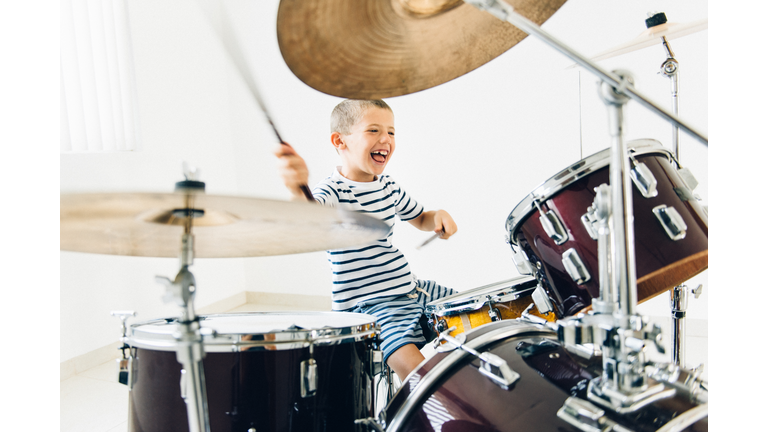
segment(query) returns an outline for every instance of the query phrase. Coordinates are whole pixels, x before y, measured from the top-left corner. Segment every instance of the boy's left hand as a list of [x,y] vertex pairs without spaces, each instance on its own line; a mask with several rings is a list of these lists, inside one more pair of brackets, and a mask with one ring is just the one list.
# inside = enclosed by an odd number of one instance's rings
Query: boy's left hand
[[447,239],[457,232],[457,226],[455,222],[448,212],[441,210],[437,210],[434,215],[434,229],[435,233],[440,234],[440,239]]

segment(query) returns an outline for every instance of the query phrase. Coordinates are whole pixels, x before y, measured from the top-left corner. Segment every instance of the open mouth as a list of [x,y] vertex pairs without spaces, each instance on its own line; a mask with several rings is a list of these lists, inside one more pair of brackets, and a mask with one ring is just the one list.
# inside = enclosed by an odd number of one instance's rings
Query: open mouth
[[371,156],[375,162],[380,163],[385,163],[387,157],[389,153],[389,151],[385,150],[380,150],[372,152],[371,151]]

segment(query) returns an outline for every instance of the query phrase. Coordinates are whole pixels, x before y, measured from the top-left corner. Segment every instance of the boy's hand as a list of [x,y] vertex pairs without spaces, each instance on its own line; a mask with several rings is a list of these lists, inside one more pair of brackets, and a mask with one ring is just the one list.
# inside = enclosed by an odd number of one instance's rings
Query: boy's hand
[[457,226],[452,218],[449,213],[443,210],[437,210],[434,214],[434,229],[435,233],[440,234],[441,239],[447,239],[457,232]]
[[300,186],[308,184],[308,170],[305,162],[289,144],[280,144],[272,151],[278,159],[278,170],[286,186],[292,194],[295,199],[307,200]]

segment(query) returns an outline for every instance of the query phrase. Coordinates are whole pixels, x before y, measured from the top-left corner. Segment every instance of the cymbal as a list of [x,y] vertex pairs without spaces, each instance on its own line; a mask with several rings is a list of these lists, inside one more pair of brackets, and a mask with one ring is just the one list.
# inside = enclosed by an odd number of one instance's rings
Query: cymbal
[[668,40],[674,39],[704,30],[708,28],[708,20],[706,19],[699,20],[684,24],[667,22],[647,29],[634,39],[630,41],[602,52],[591,58],[594,61],[599,61],[654,45],[660,44],[659,38],[664,37]]
[[[414,93],[450,81],[475,69],[500,55],[524,39],[527,35],[512,25],[459,0],[389,0],[367,1],[323,0],[281,0],[277,20],[278,43],[283,57],[290,70],[302,81],[318,91],[335,96],[359,99],[377,99]],[[539,26],[558,10],[566,0],[508,0],[515,10]]]
[[179,257],[185,218],[173,210],[190,208],[204,211],[204,215],[192,219],[192,233],[194,237],[194,257],[200,258],[255,257],[302,253],[360,245],[385,236],[390,230],[384,222],[371,217],[307,202],[293,202],[243,197],[177,193],[93,193],[89,194],[60,194],[60,250],[103,254],[154,257]]

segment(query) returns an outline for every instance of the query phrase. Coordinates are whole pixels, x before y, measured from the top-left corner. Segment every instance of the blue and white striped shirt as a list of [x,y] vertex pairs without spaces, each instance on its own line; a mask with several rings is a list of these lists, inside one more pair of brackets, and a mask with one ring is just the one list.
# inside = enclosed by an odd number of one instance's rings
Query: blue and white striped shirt
[[321,204],[361,213],[384,221],[390,228],[389,233],[384,237],[364,245],[347,249],[328,250],[327,254],[332,270],[333,289],[332,294],[333,310],[342,311],[351,309],[359,302],[370,299],[410,293],[415,285],[408,262],[402,253],[390,242],[396,215],[403,221],[408,221],[420,216],[425,209],[408,195],[392,178],[385,174],[377,177],[373,182],[357,182],[347,179],[340,174],[338,168],[333,174],[318,184],[312,191],[315,199]]

